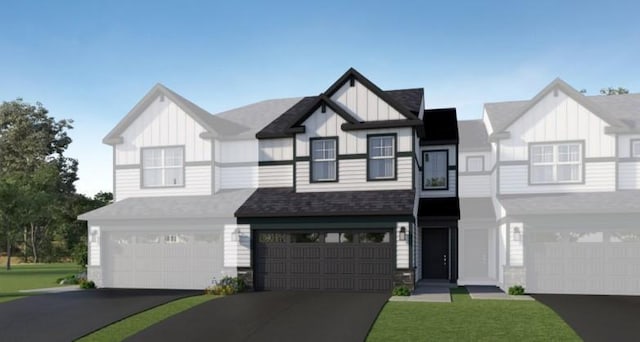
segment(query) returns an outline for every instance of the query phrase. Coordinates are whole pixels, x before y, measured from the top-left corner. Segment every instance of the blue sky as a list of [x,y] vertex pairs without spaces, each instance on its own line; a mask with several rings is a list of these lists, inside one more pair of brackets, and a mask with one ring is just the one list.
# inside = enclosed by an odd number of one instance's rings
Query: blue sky
[[607,86],[623,86],[640,93],[640,26],[637,22],[640,5],[637,1],[503,1],[417,1],[305,2],[300,0],[289,2],[273,1],[180,2],[144,1],[13,1],[3,3],[0,24],[0,100],[6,101],[21,97],[30,102],[41,101],[56,118],[74,118],[76,128],[70,133],[74,141],[68,153],[80,162],[78,191],[91,195],[98,191],[111,189],[111,150],[100,141],[155,83],[161,82],[209,111],[214,113],[264,99],[314,95],[324,90],[351,65],[384,89],[425,87],[428,107],[456,106],[461,118],[480,118],[483,103],[530,98],[556,77],[561,77],[578,89],[587,89],[590,95]]

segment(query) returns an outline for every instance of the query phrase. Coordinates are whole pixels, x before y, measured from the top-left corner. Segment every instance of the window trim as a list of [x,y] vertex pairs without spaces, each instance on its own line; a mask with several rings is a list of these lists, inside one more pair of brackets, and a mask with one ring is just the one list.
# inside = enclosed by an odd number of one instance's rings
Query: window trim
[[640,143],[640,139],[630,139],[630,157],[636,159],[640,159],[640,151],[639,149],[638,154],[634,154],[634,147],[633,149],[634,143]]
[[[140,147],[140,189],[156,189],[179,188],[184,188],[186,185],[186,152],[185,145],[164,145],[160,146],[156,146]],[[182,162],[182,172],[183,180],[182,184],[178,185],[165,185],[151,186],[145,185],[144,180],[144,169],[145,171],[144,163],[143,154],[145,150],[160,149],[164,150],[171,148],[181,148],[183,157]],[[164,168],[164,151],[163,153],[163,170]],[[164,176],[163,181],[164,183]]]
[[[449,185],[450,181],[449,176],[449,149],[435,149],[431,150],[422,150],[422,168],[421,183],[423,191],[449,191]],[[426,189],[424,180],[425,174],[425,167],[426,169],[425,158],[426,154],[430,152],[445,152],[446,160],[446,164],[445,175],[446,183],[445,187],[439,187],[435,188],[431,187],[427,188]]]
[[[586,157],[585,150],[585,140],[569,140],[565,141],[550,141],[529,143],[528,150],[528,186],[547,185],[566,185],[585,184],[585,161]],[[559,145],[571,145],[573,144],[578,145],[580,149],[579,153],[580,159],[579,167],[580,166],[579,173],[580,177],[578,181],[557,181],[557,167],[559,165],[557,160],[558,156],[557,150]],[[533,175],[532,171],[533,167],[533,156],[532,151],[535,146],[546,146],[553,146],[553,163],[554,177],[556,180],[551,182],[533,182]]]
[[[485,170],[485,156],[483,155],[468,155],[470,156],[466,156],[465,163],[465,172],[469,172],[473,173],[478,172],[484,172]],[[469,168],[469,159],[471,159],[472,158],[480,158],[481,160],[481,170],[477,171],[470,171]]]
[[[326,137],[315,137],[309,138],[309,180],[310,184],[313,183],[335,183],[339,181],[339,155],[338,157],[339,152],[338,137],[336,136],[328,136]],[[313,175],[313,162],[314,164],[313,155],[313,142],[319,140],[335,140],[335,179],[329,180],[314,180]]]
[[[367,134],[366,144],[367,148],[366,155],[367,181],[396,181],[398,178],[398,174],[397,170],[398,166],[398,154],[397,133],[381,133],[379,134]],[[393,137],[393,158],[383,158],[386,159],[393,159],[394,163],[394,173],[393,177],[381,178],[371,178],[370,165],[371,158],[370,155],[370,138],[374,138],[376,137]]]

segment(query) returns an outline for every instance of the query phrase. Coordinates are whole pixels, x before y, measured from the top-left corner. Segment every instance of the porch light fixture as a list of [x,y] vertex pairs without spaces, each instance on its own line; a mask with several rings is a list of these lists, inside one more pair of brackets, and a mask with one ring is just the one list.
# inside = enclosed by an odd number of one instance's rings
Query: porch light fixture
[[406,241],[406,229],[405,227],[401,227],[399,233],[399,241]]
[[234,242],[238,242],[240,237],[240,232],[239,228],[236,228],[232,231],[231,236],[231,240]]
[[518,242],[522,241],[522,233],[519,227],[515,227],[513,231],[513,241],[517,241]]

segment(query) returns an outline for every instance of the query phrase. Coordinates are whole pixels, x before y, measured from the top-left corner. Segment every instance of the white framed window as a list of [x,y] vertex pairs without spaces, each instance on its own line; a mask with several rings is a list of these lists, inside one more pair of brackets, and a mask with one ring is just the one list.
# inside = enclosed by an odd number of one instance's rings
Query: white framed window
[[337,138],[323,138],[319,139],[313,138],[310,140],[311,144],[311,159],[311,182],[332,182],[337,181]]
[[635,140],[631,140],[631,157],[636,158],[640,158],[640,139],[633,139]]
[[480,172],[484,171],[484,156],[468,156],[466,160],[466,171],[469,172]]
[[368,174],[368,180],[391,180],[396,178],[396,135],[368,135]]
[[539,144],[531,145],[530,152],[530,180],[531,184],[549,184],[578,183],[582,181],[583,159],[583,145],[580,143],[557,143],[553,144]]
[[142,187],[175,187],[184,186],[184,146],[170,147],[146,148],[142,148]]
[[448,189],[448,150],[433,150],[423,152],[423,190],[444,190]]

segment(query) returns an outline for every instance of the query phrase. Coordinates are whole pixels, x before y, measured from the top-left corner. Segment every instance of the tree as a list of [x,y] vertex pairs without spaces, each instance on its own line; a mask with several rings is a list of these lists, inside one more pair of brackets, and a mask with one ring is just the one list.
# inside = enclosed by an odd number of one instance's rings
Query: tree
[[618,95],[629,94],[629,90],[625,88],[621,87],[616,88],[610,87],[606,88],[603,88],[600,90],[600,94],[605,95]]
[[[72,141],[67,132],[71,127],[72,120],[56,120],[48,114],[48,110],[39,103],[32,105],[19,100],[4,102],[0,105],[0,207],[1,229],[6,242],[8,257],[19,233],[23,233],[24,250],[30,249],[34,259],[38,260],[38,249],[50,234],[50,227],[60,198],[76,193],[74,183],[77,179],[77,160],[65,157],[64,153]],[[7,269],[10,269],[10,256],[7,262]]]

